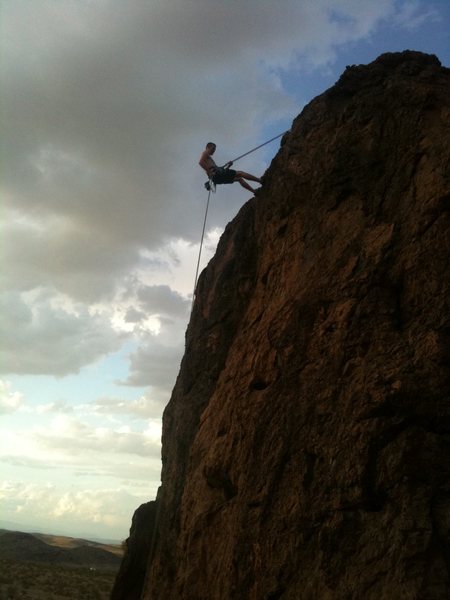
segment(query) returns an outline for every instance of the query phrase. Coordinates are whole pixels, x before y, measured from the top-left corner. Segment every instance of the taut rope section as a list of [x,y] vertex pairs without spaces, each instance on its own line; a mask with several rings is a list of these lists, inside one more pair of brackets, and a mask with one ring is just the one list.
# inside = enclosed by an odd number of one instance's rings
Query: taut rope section
[[[198,258],[195,277],[194,287],[192,297],[192,306],[194,301],[199,269],[203,244],[205,230],[210,199],[211,191],[211,187],[208,192],[208,195],[204,220]],[[233,163],[237,161],[268,144],[284,135],[287,131],[281,133],[276,136],[241,155],[231,161]]]
[[289,131],[289,130],[286,131],[281,133],[267,141],[263,143],[249,151],[239,156],[232,161],[230,162],[235,162],[250,154],[255,151],[266,145],[279,138]]

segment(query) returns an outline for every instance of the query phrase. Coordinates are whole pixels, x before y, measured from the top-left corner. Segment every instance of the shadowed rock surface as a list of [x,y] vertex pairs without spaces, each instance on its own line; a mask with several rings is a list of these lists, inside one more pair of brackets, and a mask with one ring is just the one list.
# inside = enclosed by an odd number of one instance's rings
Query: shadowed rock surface
[[111,600],[138,600],[140,599],[145,577],[148,559],[151,550],[157,509],[156,508],[157,504],[154,500],[140,506],[134,513],[129,538],[126,540],[124,556],[119,570],[117,574],[113,590],[111,596]]
[[142,600],[189,600],[446,599],[450,597],[450,267],[450,72],[434,57],[410,51],[383,55],[369,65],[348,68],[335,86],[311,102],[297,118],[265,176],[263,188],[227,226],[213,258],[201,276],[186,339],[186,351],[171,399],[164,413],[162,486],[158,495],[157,535],[149,559]]

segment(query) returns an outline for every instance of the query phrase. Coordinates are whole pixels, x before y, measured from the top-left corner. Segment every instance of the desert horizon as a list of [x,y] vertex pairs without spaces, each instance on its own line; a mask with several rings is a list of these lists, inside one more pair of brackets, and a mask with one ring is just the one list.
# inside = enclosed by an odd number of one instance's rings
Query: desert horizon
[[102,543],[92,540],[59,535],[4,529],[0,529],[0,597],[15,600],[57,600],[77,598],[103,600],[109,598],[114,581],[123,553],[121,544]]

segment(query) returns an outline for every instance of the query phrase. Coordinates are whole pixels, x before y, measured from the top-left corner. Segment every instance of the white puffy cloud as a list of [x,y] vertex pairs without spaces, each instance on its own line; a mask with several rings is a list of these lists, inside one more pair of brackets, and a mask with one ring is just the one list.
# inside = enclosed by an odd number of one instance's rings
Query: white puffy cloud
[[[53,472],[52,480],[61,485],[70,483],[76,487],[86,485],[92,489],[100,489],[105,485],[127,486],[133,489],[145,482],[154,489],[158,485],[160,477],[161,419],[149,417],[132,420],[126,425],[103,412],[95,410],[95,405],[78,406],[75,413],[35,413],[36,423],[30,427],[13,428],[4,432],[0,442],[0,458],[3,476],[20,480],[27,476],[32,482],[43,477],[40,473]],[[116,414],[126,415],[120,406]]]
[[42,469],[46,470],[59,468],[57,464],[52,464],[46,459],[42,458],[38,458],[27,455],[18,455],[12,454],[10,455],[6,454],[0,456],[0,461],[4,464],[10,465],[16,469],[22,467],[36,469]]
[[94,426],[72,416],[60,415],[52,420],[50,428],[36,428],[32,435],[40,447],[56,450],[61,454],[73,455],[90,452],[103,453],[110,455],[116,454],[125,455],[138,455],[148,459],[160,457],[160,446],[161,424],[160,420],[148,421],[147,430],[133,430],[128,426],[112,428],[105,425]]
[[23,527],[47,532],[72,534],[77,529],[84,538],[101,537],[119,540],[127,537],[132,515],[137,506],[148,499],[149,490],[144,489],[131,493],[120,486],[97,490],[78,488],[67,489],[65,486],[45,485],[12,481],[3,481],[0,485],[0,502],[2,506],[2,520],[22,524]]
[[152,336],[161,334],[165,336],[172,335],[173,331],[185,326],[189,313],[191,301],[166,285],[148,285],[140,281],[137,276],[128,280],[128,287],[122,291],[117,300],[113,318],[116,327],[134,333],[139,341],[146,340],[150,342]]
[[12,386],[10,382],[2,380],[0,380],[0,415],[3,414],[12,413],[18,410],[22,406],[23,402],[23,395],[19,392],[12,390]]
[[63,401],[58,401],[54,402],[50,402],[45,404],[40,404],[34,408],[34,412],[39,415],[51,414],[55,413],[60,414],[70,414],[74,412],[74,408]]
[[81,459],[69,461],[62,456],[42,455],[38,457],[22,454],[0,455],[0,461],[3,465],[3,470],[6,465],[12,467],[17,476],[21,474],[21,468],[27,471],[28,476],[31,471],[52,471],[59,474],[54,477],[55,481],[61,479],[61,469],[70,474],[72,481],[82,480],[83,484],[93,487],[92,482],[102,480],[102,487],[112,481],[133,489],[142,483],[155,490],[159,484],[160,476],[160,462],[153,461],[148,457],[130,460],[123,459],[104,461],[98,464]]
[[129,401],[117,398],[112,398],[104,397],[100,398],[87,407],[83,407],[84,410],[89,410],[98,415],[125,415],[135,419],[156,419],[160,417],[164,404],[154,394],[141,396],[137,399]]

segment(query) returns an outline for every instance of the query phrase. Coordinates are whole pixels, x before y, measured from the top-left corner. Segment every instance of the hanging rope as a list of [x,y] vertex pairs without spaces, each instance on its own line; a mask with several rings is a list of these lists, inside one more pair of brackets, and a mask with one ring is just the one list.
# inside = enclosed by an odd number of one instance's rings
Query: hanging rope
[[[211,191],[215,191],[215,187],[212,185],[209,186],[205,215],[204,219],[199,252],[196,270],[194,286],[192,297],[192,306],[194,301],[200,263],[203,244],[205,230],[210,201]],[[245,153],[239,156],[230,162],[235,162],[239,160],[264,146],[279,138],[284,135],[288,131],[285,131]]]
[[208,195],[205,213],[202,232],[198,258],[196,270],[194,286],[193,295],[193,300],[194,302],[195,293],[197,282],[200,262],[203,244],[205,230],[210,199],[211,193],[211,188],[208,193]]

